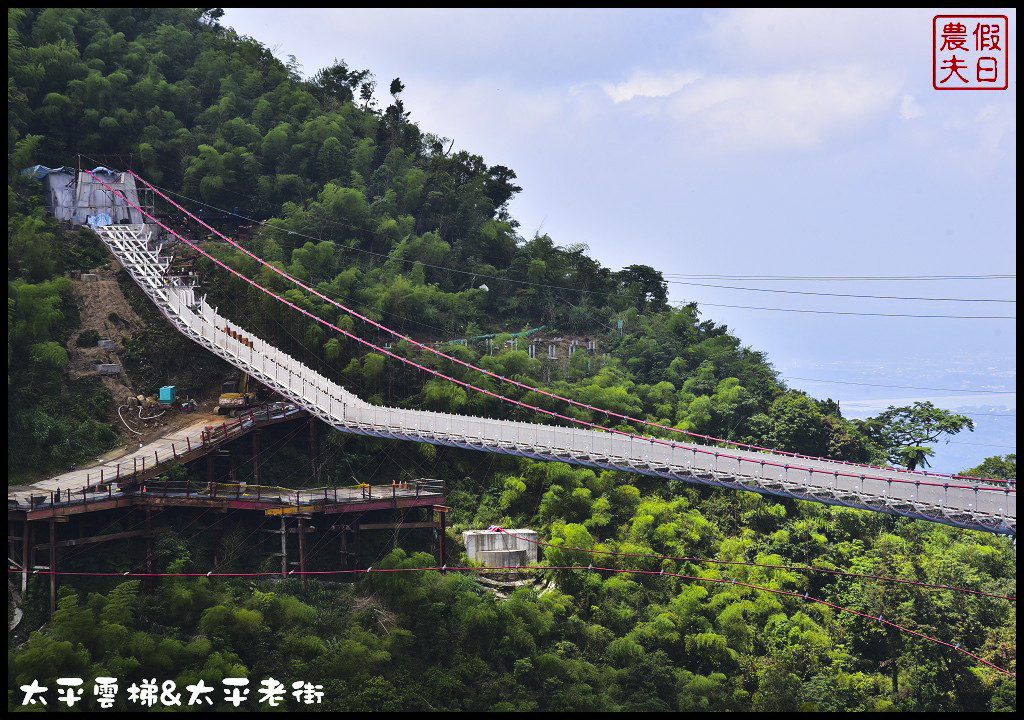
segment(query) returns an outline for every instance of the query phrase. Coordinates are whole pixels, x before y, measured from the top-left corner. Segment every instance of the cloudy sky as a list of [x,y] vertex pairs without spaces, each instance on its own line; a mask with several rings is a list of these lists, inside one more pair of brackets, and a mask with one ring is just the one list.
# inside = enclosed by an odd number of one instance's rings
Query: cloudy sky
[[[558,245],[585,243],[596,258],[613,269],[640,262],[664,271],[674,301],[698,300],[706,317],[727,325],[744,343],[763,351],[791,386],[838,400],[849,417],[871,416],[888,405],[926,399],[974,416],[978,428],[939,448],[932,470],[959,471],[991,455],[1015,452],[1016,360],[1015,302],[966,302],[962,300],[1015,300],[1016,68],[1014,11],[996,10],[1010,16],[1009,90],[949,93],[932,89],[932,16],[929,11],[635,10],[229,10],[221,22],[268,45],[282,60],[293,54],[307,77],[338,59],[375,73],[383,106],[391,78],[402,78],[405,106],[422,130],[455,140],[454,145],[516,170],[523,190],[511,205],[523,236],[547,232]],[[1013,279],[771,280],[736,277],[797,276],[859,278],[1013,274]],[[883,314],[976,316],[972,317],[889,317]],[[798,293],[886,296],[879,299]]]

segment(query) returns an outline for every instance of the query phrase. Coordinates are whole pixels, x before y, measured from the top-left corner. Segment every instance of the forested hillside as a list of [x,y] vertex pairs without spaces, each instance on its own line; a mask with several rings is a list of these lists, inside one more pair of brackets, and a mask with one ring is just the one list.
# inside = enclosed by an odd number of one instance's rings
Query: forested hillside
[[[492,372],[610,411],[706,435],[834,459],[923,467],[935,438],[971,427],[970,420],[921,403],[860,422],[843,418],[837,403],[785,388],[765,357],[704,315],[696,304],[672,307],[660,271],[639,264],[616,271],[548,236],[522,237],[507,204],[518,190],[515,174],[418,127],[399,78],[384,81],[341,61],[305,79],[258,42],[217,24],[218,10],[48,8],[9,10],[9,474],[61,469],[113,445],[109,395],[97,381],[68,379],[67,342],[78,321],[66,273],[107,263],[105,251],[89,232],[61,228],[42,208],[40,184],[20,172],[31,165],[114,164],[116,156],[190,208],[244,232],[248,249],[337,301]],[[660,480],[503,458],[483,463],[477,454],[332,435],[327,442],[345,460],[295,484],[344,483],[373,457],[382,478],[420,474],[448,480],[456,531],[494,525],[537,528],[546,542],[584,549],[664,556],[644,559],[549,548],[541,564],[661,571],[735,584],[576,569],[549,571],[546,592],[523,588],[502,599],[482,591],[472,577],[433,571],[371,576],[350,585],[166,579],[147,595],[136,581],[67,581],[55,621],[42,631],[9,640],[9,687],[62,676],[172,679],[216,683],[228,675],[324,683],[324,709],[693,710],[1002,710],[1015,708],[1015,680],[964,654],[895,630],[877,617],[961,647],[1015,673],[1015,604],[1004,599],[825,573],[699,562],[696,558],[840,570],[1015,596],[1015,551],[1007,539],[851,510],[701,489]],[[200,261],[203,290],[227,316],[375,403],[520,419],[531,415],[361,349]],[[466,382],[588,421],[609,425],[609,416],[559,403],[452,364],[385,335],[304,292],[212,237],[207,250],[312,313]],[[210,540],[168,531],[157,556],[163,572],[206,571]],[[550,335],[594,339],[596,351],[579,350],[563,363],[532,356],[510,334],[542,326]],[[433,567],[436,559],[396,548],[378,567]],[[736,583],[806,594],[864,614],[860,616]],[[975,470],[1015,478],[1015,456]],[[260,559],[241,555],[225,571],[257,570]],[[22,627],[34,630],[44,621],[42,607],[29,611]],[[103,568],[122,572],[131,564],[111,553]],[[153,333],[126,339],[140,354]]]

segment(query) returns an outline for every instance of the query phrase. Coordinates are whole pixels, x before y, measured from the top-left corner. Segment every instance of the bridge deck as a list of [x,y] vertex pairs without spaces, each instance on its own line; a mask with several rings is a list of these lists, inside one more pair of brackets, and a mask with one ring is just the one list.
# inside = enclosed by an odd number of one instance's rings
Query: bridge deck
[[343,432],[410,440],[626,471],[916,517],[963,527],[1016,534],[1015,486],[939,478],[896,470],[869,468],[838,462],[798,458],[592,430],[373,406],[220,315],[203,299],[197,299],[192,288],[164,274],[169,262],[150,241],[152,233],[144,224],[100,227],[96,232],[150,298],[179,331]]

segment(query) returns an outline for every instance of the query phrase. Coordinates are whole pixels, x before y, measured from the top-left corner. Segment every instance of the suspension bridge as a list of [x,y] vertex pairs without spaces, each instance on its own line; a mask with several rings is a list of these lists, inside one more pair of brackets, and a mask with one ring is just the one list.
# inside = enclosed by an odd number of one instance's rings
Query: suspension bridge
[[[135,179],[159,194],[159,190],[129,170],[113,185],[92,173],[82,173],[79,182],[95,183],[107,191],[111,203],[138,213],[145,222],[101,225],[93,228],[110,251],[176,330],[341,432],[426,443],[627,472],[718,487],[869,510],[1014,536],[1016,531],[1015,484],[984,479],[920,473],[808,457],[751,447],[725,447],[645,435],[583,421],[470,385],[373,344],[302,309],[216,259],[189,240],[164,225],[131,197]],[[160,242],[153,241],[158,227],[226,270],[290,308],[381,353],[462,386],[553,418],[559,424],[544,424],[372,405],[222,315],[183,277],[175,274]],[[218,233],[228,242],[307,291],[326,298]],[[164,196],[180,210],[210,229],[202,220]],[[653,424],[608,412],[609,416]],[[498,378],[523,388],[521,382]]]

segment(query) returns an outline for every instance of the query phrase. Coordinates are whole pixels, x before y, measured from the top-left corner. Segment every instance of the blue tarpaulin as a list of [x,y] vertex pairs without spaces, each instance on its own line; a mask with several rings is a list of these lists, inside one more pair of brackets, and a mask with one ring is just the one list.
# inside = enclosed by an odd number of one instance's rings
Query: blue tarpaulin
[[49,168],[41,165],[37,165],[23,170],[21,174],[37,179],[41,179],[49,174],[56,173],[65,173],[72,174],[75,172],[73,168],[67,166],[56,168]]
[[101,213],[87,216],[87,223],[93,227],[102,227],[114,224],[111,215],[107,213]]

